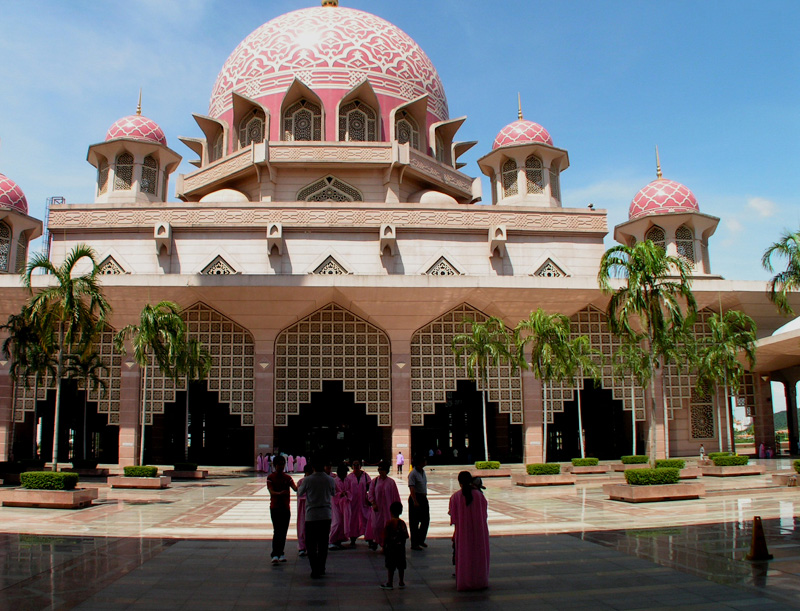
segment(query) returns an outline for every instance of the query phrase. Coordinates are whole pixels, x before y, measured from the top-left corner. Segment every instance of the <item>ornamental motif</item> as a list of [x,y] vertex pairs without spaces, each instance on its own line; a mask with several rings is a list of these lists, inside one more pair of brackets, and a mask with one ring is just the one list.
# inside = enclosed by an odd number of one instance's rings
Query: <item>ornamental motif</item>
[[342,202],[363,201],[363,196],[357,189],[333,176],[327,176],[300,190],[297,195],[297,201],[322,202],[330,201],[337,202]]
[[682,257],[689,265],[693,266],[696,262],[694,248],[694,236],[690,228],[682,224],[676,231],[676,245],[678,256]]
[[124,270],[116,261],[113,257],[109,255],[102,261],[98,267],[98,275],[119,275],[126,274]]
[[692,403],[690,407],[690,427],[692,439],[713,439],[715,427],[714,410],[711,401],[711,395],[703,398],[694,392]]
[[446,258],[441,256],[434,265],[429,268],[426,274],[432,276],[458,276],[460,274],[450,262]]
[[9,266],[11,247],[11,228],[5,223],[0,221],[0,272],[5,272],[9,271]]
[[387,21],[365,12],[347,8],[316,7],[295,11],[281,16],[263,25],[243,40],[223,65],[212,91],[208,115],[218,118],[232,106],[231,91],[241,92],[254,99],[285,92],[296,76],[313,90],[328,89],[351,90],[354,77],[360,82],[366,77],[377,94],[408,101],[427,94],[429,98],[429,110],[438,121],[449,119],[445,92],[437,72],[427,55],[407,34]]
[[556,265],[549,257],[532,276],[547,278],[556,278],[565,277],[568,275]]
[[237,273],[221,256],[217,256],[211,263],[202,270],[201,275],[231,275]]
[[18,236],[16,252],[16,262],[15,269],[16,273],[21,274],[25,272],[27,266],[28,244],[28,239],[26,233],[22,233]]
[[699,206],[695,196],[689,188],[680,183],[662,178],[651,182],[639,191],[630,204],[629,215],[630,220],[649,214],[661,214],[679,212],[699,212]]
[[319,275],[346,275],[348,274],[347,270],[336,261],[332,256],[328,256],[323,263],[318,266],[313,273]]
[[28,210],[28,206],[26,198],[19,186],[15,182],[4,175],[0,173],[0,207],[13,208],[17,209],[27,214]]
[[154,142],[167,146],[167,141],[163,131],[160,126],[149,118],[139,115],[130,115],[122,118],[118,120],[108,129],[105,140],[107,141],[116,138],[129,138]]
[[499,147],[509,145],[531,143],[543,143],[552,146],[553,142],[552,138],[549,133],[543,126],[531,121],[522,119],[514,122],[503,128],[496,137],[492,147],[493,150]]

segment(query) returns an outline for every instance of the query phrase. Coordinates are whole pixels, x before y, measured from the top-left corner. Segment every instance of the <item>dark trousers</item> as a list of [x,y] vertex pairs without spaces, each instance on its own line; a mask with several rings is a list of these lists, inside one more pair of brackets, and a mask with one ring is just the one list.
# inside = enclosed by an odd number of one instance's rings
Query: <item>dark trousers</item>
[[270,515],[273,527],[272,550],[271,557],[279,557],[284,555],[285,543],[291,515],[290,510],[282,507],[270,508]]
[[321,575],[325,573],[326,562],[328,553],[328,543],[331,525],[331,519],[323,520],[306,521],[306,548],[312,573],[312,575]]
[[419,506],[415,506],[412,497],[409,497],[408,503],[409,509],[410,537],[411,547],[417,547],[424,543],[426,538],[430,522],[430,510],[427,495],[417,493],[416,496]]

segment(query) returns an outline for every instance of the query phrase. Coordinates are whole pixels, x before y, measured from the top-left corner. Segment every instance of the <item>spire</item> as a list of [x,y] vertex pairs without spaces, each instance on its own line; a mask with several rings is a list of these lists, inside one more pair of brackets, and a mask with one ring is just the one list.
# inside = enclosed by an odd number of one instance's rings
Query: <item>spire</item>
[[521,104],[521,95],[518,91],[518,119],[521,120],[523,119],[523,114]]
[[659,180],[663,178],[660,163],[660,161],[658,147],[656,144],[655,150],[656,150],[657,172],[657,179],[660,179]]
[[339,3],[338,0],[322,0],[322,6],[325,7],[325,6],[338,7]]
[[142,105],[141,107],[142,99],[142,90],[140,87],[138,102],[137,106],[136,113],[137,116],[141,116],[142,112]]

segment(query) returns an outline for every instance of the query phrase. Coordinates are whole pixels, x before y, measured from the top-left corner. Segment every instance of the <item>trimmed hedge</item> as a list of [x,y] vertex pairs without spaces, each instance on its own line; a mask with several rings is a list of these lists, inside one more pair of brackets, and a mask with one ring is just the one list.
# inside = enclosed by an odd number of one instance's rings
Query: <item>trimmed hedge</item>
[[526,465],[526,471],[528,475],[557,475],[561,473],[561,465],[557,463],[535,463]]
[[475,468],[479,470],[491,470],[500,469],[501,465],[500,461],[479,461],[475,463]]
[[645,464],[649,462],[649,457],[645,455],[628,455],[624,456],[621,456],[621,460],[622,464]]
[[129,477],[156,477],[158,472],[158,468],[154,466],[125,466],[124,469],[124,476]]
[[724,452],[712,452],[707,455],[708,459],[713,461],[716,457],[717,458],[725,456],[730,456],[732,452],[726,451],[722,451]]
[[735,456],[721,456],[714,459],[713,460],[715,466],[723,467],[726,466],[738,466],[747,465],[749,461],[749,457],[745,456],[733,455]]
[[674,484],[679,482],[679,470],[675,468],[657,468],[653,469],[641,469],[624,471],[626,480],[629,485],[651,485]]
[[50,490],[73,490],[80,479],[77,473],[60,472],[32,471],[20,474],[20,480],[22,487],[27,489]]
[[572,458],[571,461],[573,466],[597,466],[599,463],[599,459],[595,458]]
[[174,463],[174,470],[179,471],[196,471],[198,466],[197,463],[184,462]]
[[656,468],[672,468],[681,469],[685,468],[686,462],[682,459],[660,459],[655,462]]
[[792,462],[793,466],[793,467],[796,472],[800,473],[800,460],[796,460]]

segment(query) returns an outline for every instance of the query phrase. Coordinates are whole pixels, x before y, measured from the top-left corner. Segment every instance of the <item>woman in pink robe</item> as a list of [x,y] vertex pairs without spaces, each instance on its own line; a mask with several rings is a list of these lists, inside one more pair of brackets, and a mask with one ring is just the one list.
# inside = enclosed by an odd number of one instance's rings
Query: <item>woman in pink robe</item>
[[489,584],[489,566],[490,558],[488,524],[488,506],[484,495],[473,487],[473,478],[469,472],[463,471],[458,474],[458,480],[461,490],[453,494],[450,499],[448,512],[451,517],[451,524],[455,526],[454,537],[454,551],[457,591],[486,589]]
[[391,518],[390,507],[393,502],[401,502],[396,483],[393,479],[388,477],[389,467],[387,463],[381,462],[378,467],[379,477],[372,480],[369,488],[368,497],[373,509],[367,536],[373,543],[370,547],[376,550],[378,545],[383,546],[384,542],[383,537],[385,525]]
[[287,458],[287,472],[293,472],[294,470],[295,464],[295,460],[293,456],[289,455]]
[[263,460],[264,460],[263,455],[263,453],[259,453],[259,454],[256,461],[256,471],[260,473],[264,471]]
[[[296,524],[297,530],[298,552],[299,556],[306,556],[305,528],[306,514],[306,495],[297,495],[297,520]],[[304,477],[310,475],[313,471],[309,464],[308,468],[304,469]],[[297,483],[298,488],[304,478],[301,478]]]
[[349,520],[350,510],[350,504],[347,481],[347,476],[348,468],[344,463],[338,467],[335,479],[335,493],[332,499],[332,517],[331,528],[329,538],[329,548],[342,549],[342,542],[347,540],[346,531],[346,526]]
[[305,472],[306,461],[305,457],[299,455],[296,459],[296,463],[295,467],[297,471],[302,473]]
[[346,528],[346,534],[351,542],[351,547],[355,547],[355,542],[360,536],[365,535],[370,517],[371,509],[367,499],[367,493],[371,479],[369,475],[361,469],[361,462],[357,460],[352,462],[353,470],[346,478],[350,502],[350,513]]

